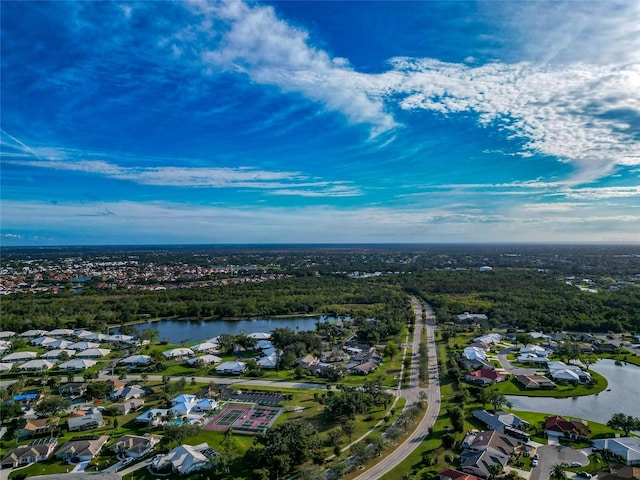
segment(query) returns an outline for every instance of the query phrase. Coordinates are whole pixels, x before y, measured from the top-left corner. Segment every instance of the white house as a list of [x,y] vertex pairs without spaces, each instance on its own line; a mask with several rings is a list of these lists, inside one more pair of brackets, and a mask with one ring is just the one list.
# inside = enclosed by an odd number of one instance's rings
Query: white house
[[109,336],[105,334],[99,333],[91,333],[91,334],[84,337],[85,340],[90,341],[94,341],[101,342],[106,340]]
[[55,455],[58,458],[65,459],[68,463],[73,459],[77,459],[77,461],[86,461],[90,460],[99,453],[102,448],[106,443],[110,437],[106,436],[93,437],[95,436],[88,437],[86,436],[75,437],[61,446],[57,451]]
[[73,336],[74,336],[80,339],[83,339],[91,335],[93,335],[94,332],[89,331],[84,329],[79,329],[74,331]]
[[527,354],[535,355],[539,357],[548,357],[550,352],[546,349],[538,345],[528,345],[521,348],[519,353],[522,355],[529,355]]
[[213,399],[206,398],[201,400],[195,405],[194,410],[198,412],[205,412],[214,410],[217,407],[218,403],[217,401]]
[[46,330],[34,329],[26,331],[19,335],[24,338],[37,338],[45,335],[47,332]]
[[[180,445],[172,450],[164,456],[156,457],[151,466],[153,470],[157,471],[169,468],[174,472],[183,475],[202,470],[207,469],[212,467],[211,458],[217,455],[206,442],[195,446],[185,445]],[[203,454],[207,451],[207,455]]]
[[34,359],[20,365],[17,368],[22,371],[44,371],[49,370],[54,367],[54,363],[46,360]]
[[46,335],[50,337],[60,337],[69,336],[73,335],[74,331],[73,329],[67,329],[61,328],[63,329],[56,329],[49,331]]
[[42,354],[40,358],[45,359],[57,359],[61,354],[65,353],[70,357],[76,354],[76,351],[72,350],[64,349],[56,349],[48,351]]
[[244,372],[246,368],[246,363],[238,361],[228,361],[223,363],[222,363],[215,368],[216,373],[227,374],[236,374],[238,375]]
[[99,427],[104,425],[103,417],[101,412],[97,409],[91,409],[84,415],[82,415],[68,418],[68,427],[69,431],[77,431],[90,429]]
[[253,338],[257,340],[268,340],[272,337],[270,333],[260,332],[254,332],[256,333],[251,333],[247,335],[249,338]]
[[58,368],[61,370],[82,370],[90,368],[96,365],[98,363],[94,360],[84,359],[73,359],[59,365]]
[[146,365],[152,362],[152,358],[148,355],[132,355],[127,357],[120,360],[119,363],[128,366],[133,366]]
[[30,341],[31,345],[43,347],[46,347],[47,344],[52,343],[56,341],[56,339],[48,336],[43,336],[34,339]]
[[181,347],[173,349],[163,352],[163,355],[168,359],[175,359],[188,358],[194,356],[194,351],[189,348]]
[[127,400],[141,397],[146,395],[146,391],[137,385],[129,385],[115,390],[110,394],[111,398],[116,399]]
[[218,344],[210,342],[204,342],[191,347],[192,351],[196,353],[202,353],[206,352],[207,353],[213,352],[218,349]]
[[2,362],[8,363],[6,362],[14,363],[21,362],[37,358],[37,352],[29,351],[22,351],[20,352],[14,352],[3,357],[2,358]]
[[136,342],[136,338],[132,336],[128,335],[118,334],[114,334],[112,335],[107,335],[104,340],[108,342],[117,343],[122,343],[129,344],[134,343]]
[[80,352],[75,356],[78,358],[101,358],[106,356],[110,354],[111,350],[102,348],[92,348]]
[[531,353],[521,354],[515,359],[519,362],[524,363],[547,364],[549,361],[547,357],[541,356]]
[[99,348],[101,346],[100,344],[95,342],[91,342],[84,340],[85,341],[81,341],[74,343],[73,343],[66,348],[68,348],[73,350],[82,351],[89,349]]
[[68,341],[68,340],[61,339],[57,339],[52,342],[47,343],[43,346],[48,349],[67,349],[73,342]]
[[258,365],[263,368],[274,368],[277,366],[278,358],[277,353],[273,352],[271,355],[265,356],[257,360]]
[[12,363],[0,363],[0,373],[5,372],[7,372],[11,370],[14,364]]
[[140,416],[136,417],[136,421],[142,423],[146,423],[155,426],[161,423],[163,418],[167,415],[168,409],[151,409],[142,413]]
[[119,439],[111,446],[111,450],[117,453],[126,455],[127,457],[134,458],[139,458],[150,452],[160,440],[162,437],[158,435],[154,435],[147,433],[143,436],[131,435],[125,435]]
[[214,364],[222,362],[222,359],[219,357],[211,354],[207,354],[199,357],[194,357],[186,361],[190,365],[195,365],[199,362],[201,362],[205,365]]
[[593,440],[593,447],[599,450],[608,450],[621,459],[628,465],[640,465],[640,438],[634,437],[622,437],[620,438],[609,438]]

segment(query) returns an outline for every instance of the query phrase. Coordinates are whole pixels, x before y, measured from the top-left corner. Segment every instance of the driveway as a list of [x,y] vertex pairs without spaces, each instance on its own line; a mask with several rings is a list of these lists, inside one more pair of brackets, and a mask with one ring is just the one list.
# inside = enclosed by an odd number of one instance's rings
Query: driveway
[[569,464],[575,461],[582,463],[583,466],[589,464],[588,456],[582,452],[569,447],[558,445],[546,445],[538,448],[536,452],[539,456],[539,463],[537,467],[532,468],[530,480],[548,480],[551,468],[556,464],[565,463]]
[[516,375],[532,375],[536,373],[541,368],[531,368],[519,367],[513,366],[507,358],[507,354],[517,349],[514,347],[509,347],[499,351],[497,355],[498,359],[501,364],[503,369],[507,371],[508,373]]

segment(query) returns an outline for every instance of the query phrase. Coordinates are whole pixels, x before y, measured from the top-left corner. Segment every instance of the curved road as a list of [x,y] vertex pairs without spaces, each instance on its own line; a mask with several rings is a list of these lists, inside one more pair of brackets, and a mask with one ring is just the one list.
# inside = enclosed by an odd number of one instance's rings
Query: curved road
[[[407,458],[409,454],[413,452],[427,436],[430,428],[434,425],[440,411],[440,388],[437,361],[437,352],[435,342],[435,317],[430,307],[413,298],[412,302],[416,318],[412,348],[414,353],[418,352],[422,333],[425,334],[428,352],[429,388],[419,388],[419,377],[418,356],[414,355],[412,359],[409,384],[408,388],[401,390],[400,395],[407,400],[405,408],[418,402],[421,391],[427,393],[427,411],[415,430],[409,434],[408,438],[384,459],[355,478],[359,480],[369,480],[381,478]],[[422,318],[423,307],[426,314],[426,324]]]

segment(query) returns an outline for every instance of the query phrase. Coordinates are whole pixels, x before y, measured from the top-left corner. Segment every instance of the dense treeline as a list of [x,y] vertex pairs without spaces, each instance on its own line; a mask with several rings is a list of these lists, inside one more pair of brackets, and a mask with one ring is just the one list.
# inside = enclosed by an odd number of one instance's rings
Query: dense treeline
[[120,291],[107,294],[96,293],[49,295],[13,295],[5,297],[0,306],[2,314],[2,328],[20,331],[32,328],[52,328],[61,326],[103,329],[108,324],[115,325],[150,318],[174,317],[189,318],[244,318],[316,313],[340,316],[348,315],[383,319],[408,315],[408,303],[401,287],[378,279],[356,280],[329,276],[325,277],[300,277],[269,282],[236,284],[196,289],[181,289],[152,292],[136,292]]
[[568,285],[551,275],[533,270],[497,270],[481,273],[477,271],[466,270],[462,271],[425,271],[402,279],[409,292],[421,296],[432,305],[441,321],[455,320],[456,315],[464,312],[485,313],[493,325],[508,325],[516,327],[549,331],[564,330],[578,330],[600,332],[612,331],[617,332],[625,330],[640,331],[640,290],[631,288],[614,291],[601,291],[597,293],[582,292],[574,286]]

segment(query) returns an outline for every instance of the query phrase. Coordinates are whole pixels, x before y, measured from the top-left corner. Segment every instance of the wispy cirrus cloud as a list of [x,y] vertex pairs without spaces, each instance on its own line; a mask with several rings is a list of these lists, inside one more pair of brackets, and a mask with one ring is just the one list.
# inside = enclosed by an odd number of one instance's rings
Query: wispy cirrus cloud
[[[2,147],[10,147],[11,152],[3,152],[3,163],[100,176],[113,179],[133,182],[141,185],[192,188],[227,188],[262,189],[268,190],[271,195],[318,197],[341,197],[362,195],[360,189],[349,182],[341,181],[333,182],[310,177],[299,172],[266,170],[249,167],[203,167],[181,166],[133,167],[120,165],[104,160],[86,160],[84,152],[51,147],[30,147],[2,130],[3,138]],[[10,145],[5,141],[4,136],[11,140]]]

